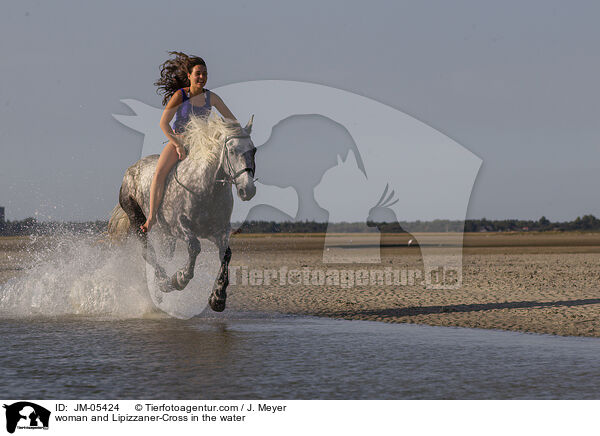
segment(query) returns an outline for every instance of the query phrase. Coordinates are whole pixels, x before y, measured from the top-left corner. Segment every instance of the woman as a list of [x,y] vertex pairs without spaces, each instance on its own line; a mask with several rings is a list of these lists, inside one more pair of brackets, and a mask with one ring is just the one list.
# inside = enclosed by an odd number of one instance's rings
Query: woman
[[[149,232],[156,220],[156,213],[163,196],[165,179],[177,161],[185,159],[186,151],[182,142],[182,134],[191,115],[198,116],[208,116],[213,106],[226,118],[237,122],[237,120],[218,95],[204,88],[207,80],[207,69],[204,61],[201,57],[189,56],[180,52],[168,52],[176,58],[167,60],[161,67],[161,77],[155,84],[159,88],[157,92],[164,95],[163,101],[166,105],[160,121],[160,126],[169,140],[160,155],[150,189],[150,208],[147,220],[140,228],[144,232]],[[170,123],[176,114],[176,119],[172,130]]]

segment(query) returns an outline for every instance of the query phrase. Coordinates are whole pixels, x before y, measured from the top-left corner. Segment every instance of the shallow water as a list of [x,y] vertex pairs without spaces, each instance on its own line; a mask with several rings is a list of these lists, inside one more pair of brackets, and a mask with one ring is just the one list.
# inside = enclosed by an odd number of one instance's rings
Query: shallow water
[[0,356],[0,384],[5,397],[48,399],[163,399],[441,399],[532,398],[596,399],[600,390],[600,340],[593,338],[569,338],[507,332],[301,317],[227,312],[219,317],[210,314],[189,320],[163,319],[107,320],[77,317],[0,319],[3,351]]

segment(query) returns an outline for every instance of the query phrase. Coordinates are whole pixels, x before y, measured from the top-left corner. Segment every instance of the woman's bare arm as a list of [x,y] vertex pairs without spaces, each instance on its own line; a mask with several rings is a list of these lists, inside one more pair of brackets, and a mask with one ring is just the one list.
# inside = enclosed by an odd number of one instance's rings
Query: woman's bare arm
[[218,95],[213,92],[211,92],[213,98],[211,100],[212,106],[213,106],[227,119],[233,120],[234,121],[238,121],[229,109]]
[[171,98],[165,107],[162,114],[160,122],[160,127],[168,139],[172,141],[177,145],[181,146],[178,136],[174,133],[170,125],[170,123],[175,115],[179,106],[182,104],[183,100],[181,92],[176,92]]

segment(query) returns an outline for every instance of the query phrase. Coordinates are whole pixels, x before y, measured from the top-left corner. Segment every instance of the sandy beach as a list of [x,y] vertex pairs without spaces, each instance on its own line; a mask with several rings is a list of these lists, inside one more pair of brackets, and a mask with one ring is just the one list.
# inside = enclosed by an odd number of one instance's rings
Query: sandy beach
[[[231,293],[230,307],[248,310],[266,310],[352,319],[511,330],[561,335],[600,336],[600,296],[597,291],[600,278],[600,235],[587,233],[499,234],[465,234],[463,257],[463,281],[460,289],[430,290],[421,284],[399,286],[356,286],[352,288],[309,286],[237,286]],[[314,236],[298,237],[275,236],[258,238],[250,236],[235,238],[236,251],[232,265],[246,265],[256,268],[276,268],[282,264],[299,269],[321,265],[323,237]],[[406,247],[410,235],[385,235],[382,239],[381,259],[383,265],[402,270],[422,270],[422,259],[419,247]],[[330,265],[326,268],[348,268],[348,264]],[[365,269],[379,268],[379,265],[364,265]],[[361,265],[353,265],[352,269],[360,269]]]
[[[407,246],[410,235],[383,235],[381,242],[381,264],[323,264],[324,235],[236,235],[232,240],[233,255],[228,305],[229,309],[312,315],[347,319],[510,330],[561,335],[600,336],[600,296],[598,292],[600,277],[600,234],[590,233],[482,233],[464,235],[462,286],[457,289],[432,290],[416,279],[397,285],[362,283],[345,286],[341,283],[321,285],[315,277],[303,279],[302,272],[320,270],[326,273],[336,273],[342,270],[367,271],[386,268],[395,271],[424,271],[421,251],[418,246]],[[25,273],[21,266],[36,248],[29,238],[19,237],[0,237],[0,284],[12,277]],[[282,268],[301,272],[292,283],[280,281]]]

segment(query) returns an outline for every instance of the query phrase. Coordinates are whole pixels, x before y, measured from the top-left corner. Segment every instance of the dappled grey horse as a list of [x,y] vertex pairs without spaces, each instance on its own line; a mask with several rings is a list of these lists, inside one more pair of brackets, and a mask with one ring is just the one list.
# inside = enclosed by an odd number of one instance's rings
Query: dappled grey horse
[[188,263],[169,278],[164,270],[158,263],[154,250],[147,237],[139,228],[145,222],[149,207],[150,186],[159,155],[153,155],[142,158],[126,170],[119,195],[119,206],[115,207],[109,223],[109,233],[114,239],[133,231],[143,244],[143,258],[155,269],[155,277],[161,290],[165,292],[184,289],[193,277],[196,259],[201,249],[199,238],[204,238],[214,242],[219,250],[221,266],[209,299],[210,307],[216,311],[224,311],[228,282],[228,267],[231,256],[229,245],[230,222],[233,206],[232,185],[235,185],[239,198],[245,201],[252,199],[256,191],[254,180],[256,149],[251,141],[252,117],[244,129],[239,124],[215,116],[203,117],[192,117],[185,130],[184,141],[189,154],[187,158],[176,165],[167,177],[162,201],[157,212],[157,221],[152,231],[160,231],[172,253],[178,238],[186,242],[188,250]]

